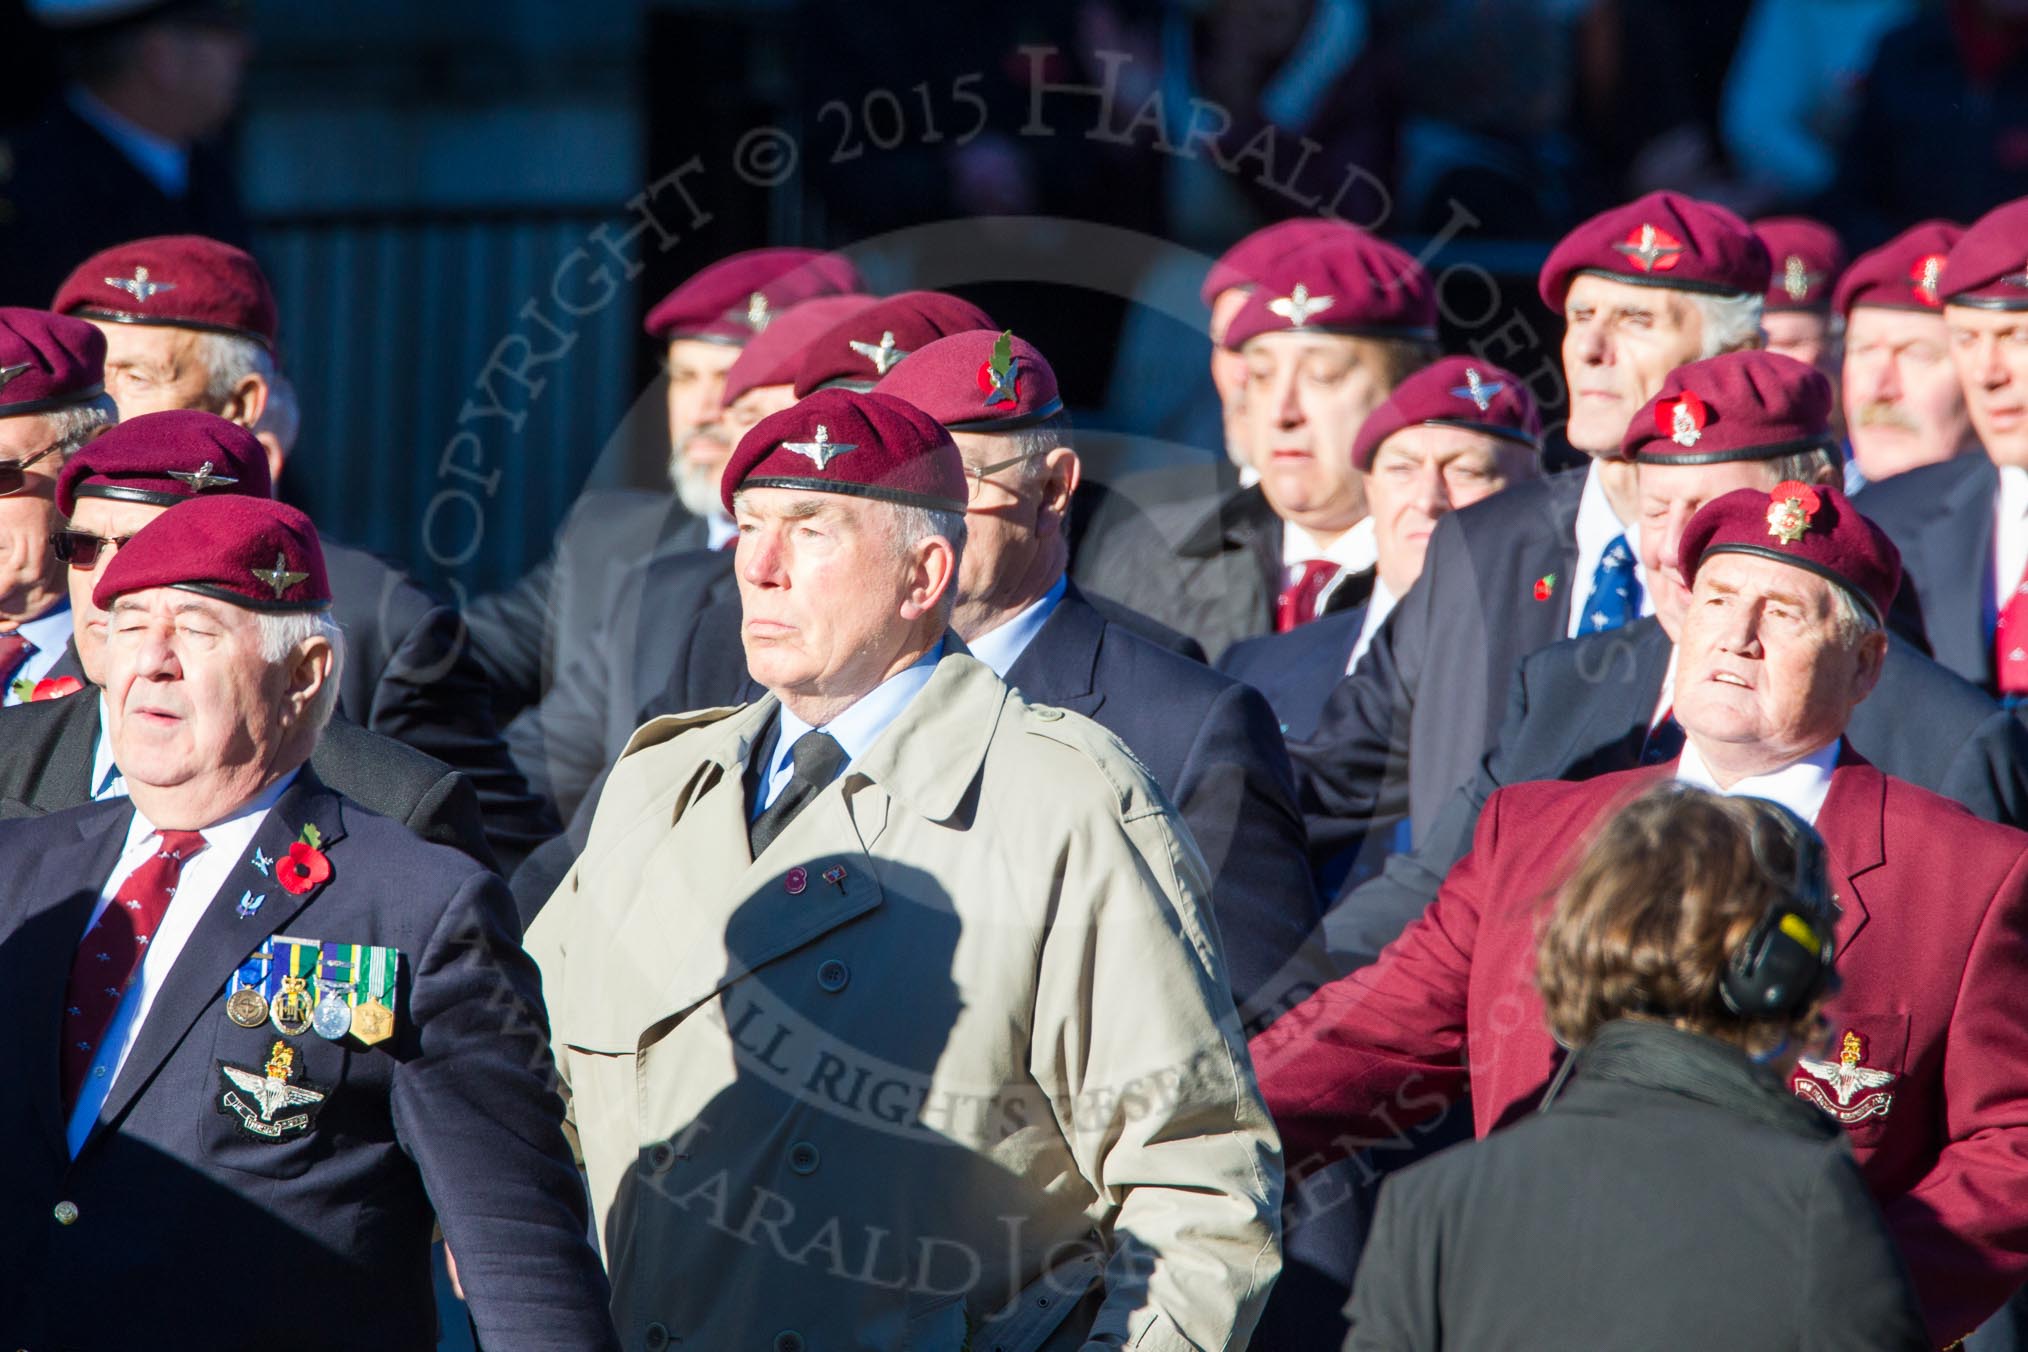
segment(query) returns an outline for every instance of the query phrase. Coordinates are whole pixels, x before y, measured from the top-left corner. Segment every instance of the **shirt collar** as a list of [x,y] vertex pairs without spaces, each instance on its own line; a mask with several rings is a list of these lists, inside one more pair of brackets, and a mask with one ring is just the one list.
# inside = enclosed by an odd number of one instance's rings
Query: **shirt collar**
[[2009,465],[1999,467],[1998,509],[2001,523],[2015,523],[2028,516],[2028,468]]
[[1344,573],[1358,573],[1373,568],[1377,563],[1377,528],[1370,514],[1327,545],[1302,527],[1284,520],[1282,535],[1282,560],[1285,567],[1294,568],[1314,559],[1325,559],[1338,564]]
[[99,708],[99,730],[94,745],[91,787],[91,796],[95,801],[126,796],[125,780],[114,761],[110,747],[108,703],[104,689],[96,692]]
[[1587,469],[1576,516],[1575,533],[1581,552],[1601,555],[1615,537],[1625,534],[1638,560],[1639,554],[1634,527],[1620,521],[1606,494],[1598,462],[1594,461]]
[[[298,767],[271,784],[254,798],[227,816],[200,830],[210,848],[230,843],[243,846],[250,841],[258,824],[299,776],[302,767]],[[158,831],[136,804],[126,843],[130,849],[143,838]]]
[[13,631],[33,644],[38,652],[60,651],[72,638],[73,622],[68,600],[64,599],[52,610],[22,623]]
[[1687,739],[1678,765],[1677,780],[1728,796],[1747,796],[1766,799],[1782,805],[1813,825],[1829,792],[1831,779],[1842,745],[1842,739],[1836,739],[1820,750],[1776,771],[1743,779],[1728,789],[1721,789],[1698,753],[1694,739]]
[[[945,649],[942,640],[908,667],[888,678],[820,729],[833,737],[845,752],[847,766],[862,756],[928,683]],[[805,733],[816,729],[782,704],[779,713],[779,733],[770,766],[770,775],[780,774],[789,765],[794,744]]]
[[1060,576],[1055,584],[1038,600],[988,633],[972,638],[968,644],[973,656],[984,663],[1003,679],[1053,613],[1067,591],[1067,576]]
[[723,548],[725,544],[737,537],[738,529],[736,522],[731,518],[714,511],[705,517],[705,526],[707,534],[707,548],[715,550]]

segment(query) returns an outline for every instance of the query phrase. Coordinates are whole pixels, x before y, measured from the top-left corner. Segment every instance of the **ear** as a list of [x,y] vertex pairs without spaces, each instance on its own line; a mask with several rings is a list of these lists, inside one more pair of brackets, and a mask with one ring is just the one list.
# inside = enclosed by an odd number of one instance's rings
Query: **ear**
[[1066,533],[1075,492],[1081,481],[1081,461],[1073,449],[1060,446],[1047,452],[1043,458],[1045,473],[1042,479],[1037,521],[1037,535],[1044,537]]
[[313,635],[298,651],[292,660],[284,698],[290,726],[301,722],[319,693],[333,677],[336,657],[335,650],[327,638]]
[[1852,703],[1854,707],[1873,691],[1879,680],[1888,648],[1888,640],[1884,632],[1875,631],[1866,635],[1856,655],[1857,662]]
[[910,554],[911,569],[900,612],[902,618],[914,620],[937,611],[945,597],[957,584],[957,555],[950,542],[941,536],[930,536],[916,543]]
[[269,394],[269,384],[259,373],[250,372],[240,379],[218,411],[220,415],[251,431],[257,426],[265,412]]

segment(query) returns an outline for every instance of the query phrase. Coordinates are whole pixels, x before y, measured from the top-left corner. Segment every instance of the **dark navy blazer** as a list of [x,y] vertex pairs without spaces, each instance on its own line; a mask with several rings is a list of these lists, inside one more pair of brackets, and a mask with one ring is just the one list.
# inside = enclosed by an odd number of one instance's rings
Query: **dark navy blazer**
[[[256,831],[254,847],[281,858],[307,822],[318,827],[333,871],[329,882],[298,898],[244,857],[233,867],[165,978],[92,1133],[70,1160],[57,1073],[64,997],[73,955],[125,841],[134,807],[123,799],[0,824],[0,975],[8,1012],[0,1059],[0,1337],[10,1349],[255,1346],[277,1338],[295,1348],[424,1348],[437,1341],[430,1250],[436,1222],[456,1255],[479,1335],[487,1349],[614,1348],[606,1282],[586,1238],[586,1198],[564,1138],[537,972],[524,952],[505,886],[475,862],[332,794],[306,768]],[[281,1035],[269,1025],[243,1029],[224,1014],[228,976],[276,932],[302,939],[394,946],[401,954],[394,1037],[374,1048],[304,1034],[294,1039],[296,1082],[326,1094],[307,1129],[272,1142],[253,1135],[222,1104],[225,1064],[260,1070]],[[240,915],[244,895],[264,898],[250,916]],[[76,1208],[71,1224],[56,1219],[60,1201]]]
[[1365,604],[1331,613],[1283,634],[1265,635],[1239,641],[1228,648],[1216,665],[1220,671],[1261,691],[1274,709],[1286,739],[1305,740],[1312,736],[1332,692],[1345,674],[1367,612]]

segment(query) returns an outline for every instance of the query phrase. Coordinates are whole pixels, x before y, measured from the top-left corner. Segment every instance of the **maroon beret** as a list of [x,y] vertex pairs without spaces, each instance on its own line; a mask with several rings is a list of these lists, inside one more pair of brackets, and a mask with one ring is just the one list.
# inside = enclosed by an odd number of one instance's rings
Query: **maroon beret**
[[1007,331],[973,330],[934,340],[881,380],[875,390],[908,401],[954,432],[1002,432],[1032,426],[1062,412],[1063,404],[1052,368],[1033,345]]
[[104,334],[87,322],[53,313],[20,307],[0,307],[0,417],[32,415],[90,400],[103,393]]
[[889,394],[830,389],[814,392],[791,407],[765,417],[743,436],[726,466],[721,488],[722,502],[731,513],[735,493],[743,488],[774,487],[847,494],[936,510],[965,510],[970,491],[961,457],[949,433],[925,411]]
[[72,455],[59,474],[54,500],[61,515],[72,516],[77,498],[93,497],[171,506],[198,495],[220,492],[266,498],[272,491],[265,449],[252,433],[223,417],[197,410],[172,410],[143,415],[117,424]]
[[857,312],[820,335],[807,346],[795,380],[795,392],[800,399],[815,390],[835,385],[849,389],[868,390],[904,357],[941,337],[970,330],[999,328],[985,312],[969,302],[948,293],[920,290],[891,295]]
[[1434,288],[1422,266],[1403,249],[1357,230],[1326,236],[1273,260],[1252,296],[1234,317],[1223,340],[1226,347],[1236,351],[1252,338],[1269,332],[1324,332],[1366,337],[1435,341],[1437,312]]
[[743,344],[765,329],[773,315],[797,303],[816,297],[858,293],[865,289],[854,265],[843,256],[804,248],[767,248],[738,253],[707,266],[683,282],[649,310],[643,326],[648,335],[658,340],[691,339]]
[[1305,217],[1276,222],[1247,234],[1219,257],[1208,271],[1199,293],[1208,308],[1223,291],[1238,288],[1254,289],[1279,258],[1314,243],[1346,235],[1360,235],[1358,228],[1340,220]]
[[236,247],[198,234],[149,237],[114,246],[85,259],[60,286],[51,309],[101,321],[191,328],[248,337],[272,350],[277,336],[277,310],[270,284],[253,256]]
[[1668,375],[1656,396],[1634,415],[1622,442],[1622,458],[1646,463],[1690,466],[1775,458],[1836,445],[1830,423],[1833,400],[1830,382],[1816,368],[1786,356],[1761,350],[1734,351],[1678,367]]
[[1571,280],[1583,272],[1619,281],[1713,294],[1763,294],[1774,269],[1766,247],[1744,221],[1722,206],[1662,190],[1596,215],[1567,234],[1551,252],[1539,276],[1539,294],[1550,308],[1560,312]]
[[1964,232],[1950,252],[1941,280],[1946,304],[1998,310],[2028,309],[2028,198],[2020,198],[1996,208],[1981,217]]
[[764,329],[750,340],[727,371],[720,406],[729,407],[751,389],[793,384],[808,344],[856,312],[876,303],[876,297],[855,294],[819,297],[803,301],[776,313]]
[[1680,573],[1693,583],[1700,562],[1715,553],[1742,553],[1771,558],[1817,574],[1844,588],[1879,620],[1884,617],[1902,580],[1900,553],[1885,533],[1855,508],[1849,499],[1835,487],[1786,481],[1769,492],[1742,487],[1704,505],[1690,521],[1680,542]]
[[313,611],[328,608],[331,598],[324,558],[315,527],[301,510],[270,499],[236,495],[189,498],[142,527],[116,554],[93,589],[93,603],[105,610],[122,594],[158,587],[176,587],[261,612]]
[[1860,305],[1898,309],[1941,311],[1942,301],[1940,289],[1943,271],[1950,252],[1964,232],[1963,227],[1946,220],[1931,220],[1913,226],[1879,247],[1861,255],[1842,275],[1833,301],[1835,312],[1848,317],[1852,309]]
[[1805,217],[1772,217],[1753,222],[1752,228],[1770,255],[1773,276],[1765,295],[1764,310],[1771,312],[1802,312],[1827,313],[1847,260],[1845,245],[1830,226]]
[[1354,439],[1351,455],[1356,469],[1369,470],[1381,444],[1396,432],[1418,425],[1454,427],[1506,439],[1539,451],[1543,425],[1535,402],[1524,383],[1509,371],[1463,355],[1444,358],[1408,377],[1365,419]]

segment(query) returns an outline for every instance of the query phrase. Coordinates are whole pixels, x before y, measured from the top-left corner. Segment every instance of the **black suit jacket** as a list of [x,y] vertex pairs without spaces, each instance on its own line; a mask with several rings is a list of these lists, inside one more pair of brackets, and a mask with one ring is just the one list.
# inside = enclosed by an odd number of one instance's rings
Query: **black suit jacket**
[[1989,691],[1995,689],[1992,648],[1994,514],[1999,482],[1998,470],[1983,453],[1973,452],[1870,484],[1854,500],[1855,505],[1886,532],[1901,553],[1905,571],[1918,597],[1931,651],[1937,660],[1961,677]]
[[465,646],[460,618],[396,569],[370,553],[326,540],[323,549],[334,599],[331,615],[347,635],[346,658],[340,680],[340,708],[358,726],[404,743],[465,774],[478,796],[491,849],[509,871],[534,847],[559,832],[560,824],[543,799],[530,791],[495,723],[485,677]]
[[1284,634],[1270,634],[1243,640],[1228,648],[1217,664],[1219,670],[1258,689],[1270,701],[1286,738],[1293,742],[1312,737],[1325,706],[1346,671],[1368,609],[1364,604],[1328,614]]
[[[1574,529],[1586,473],[1579,470],[1521,484],[1440,519],[1430,540],[1423,572],[1386,621],[1355,672],[1342,678],[1325,706],[1314,737],[1291,746],[1313,854],[1322,861],[1341,855],[1368,833],[1412,813],[1418,840],[1455,790],[1469,780],[1494,739],[1510,676],[1526,655],[1565,637],[1578,551]],[[1537,582],[1552,577],[1538,599]]]
[[[421,752],[358,727],[336,714],[320,738],[309,765],[326,785],[370,810],[402,823],[424,840],[458,849],[491,870],[499,868],[485,838],[477,796],[464,776]],[[39,815],[81,806],[91,801],[91,773],[100,727],[98,695],[89,685],[75,695],[0,709],[0,817]]]
[[[1328,943],[1341,971],[1365,965],[1433,900],[1445,875],[1470,849],[1480,810],[1495,789],[1522,781],[1552,779],[1579,781],[1637,766],[1666,677],[1673,644],[1651,617],[1617,632],[1558,642],[1524,660],[1512,684],[1499,740],[1472,780],[1452,796],[1412,853],[1392,856],[1380,876],[1340,898],[1326,919]],[[1878,686],[1855,710],[1846,734],[1849,745],[1890,775],[1954,799],[1983,818],[2019,827],[2028,825],[2028,735],[2019,719],[1898,637],[1892,637]]]
[[[283,795],[210,901],[156,994],[90,1136],[70,1158],[58,1082],[58,1050],[71,960],[123,846],[134,806],[110,801],[0,827],[0,982],[12,1011],[0,1049],[0,1237],[0,1335],[12,1346],[84,1349],[261,1342],[249,1326],[275,1317],[233,1307],[229,1287],[286,1296],[290,1342],[305,1348],[430,1347],[436,1338],[430,1247],[436,1222],[456,1255],[477,1328],[488,1350],[618,1347],[606,1312],[607,1284],[587,1241],[587,1200],[563,1135],[539,982],[500,880],[473,863],[343,799],[305,771]],[[400,953],[395,1035],[376,1047],[236,1025],[224,1013],[228,977],[271,935],[395,947]],[[223,1102],[227,1064],[260,1073],[278,1040],[295,1049],[292,1083],[323,1094],[307,1127],[269,1141],[251,1134]],[[319,828],[332,877],[302,897],[286,892],[254,857],[282,858],[307,823]],[[59,1201],[76,1208],[72,1224],[53,1218]],[[246,916],[238,902],[251,893],[263,902]]]

